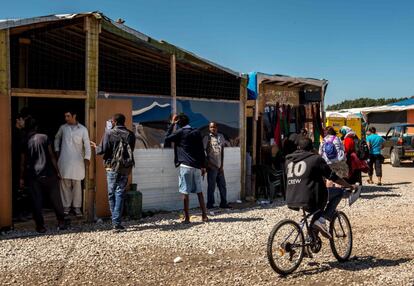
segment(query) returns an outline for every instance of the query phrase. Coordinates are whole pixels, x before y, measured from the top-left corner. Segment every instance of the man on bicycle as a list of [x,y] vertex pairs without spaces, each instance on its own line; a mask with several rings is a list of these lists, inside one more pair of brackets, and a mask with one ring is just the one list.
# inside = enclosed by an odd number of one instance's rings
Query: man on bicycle
[[330,238],[329,230],[326,224],[326,220],[331,220],[335,212],[336,208],[343,196],[344,190],[340,188],[331,188],[327,189],[325,183],[325,179],[330,180],[350,190],[354,190],[355,186],[351,185],[341,178],[336,175],[331,169],[323,158],[315,152],[312,140],[308,138],[301,138],[298,143],[298,150],[290,154],[286,158],[286,170],[287,180],[286,199],[288,207],[294,209],[304,208],[306,212],[315,213],[310,223],[326,237]]

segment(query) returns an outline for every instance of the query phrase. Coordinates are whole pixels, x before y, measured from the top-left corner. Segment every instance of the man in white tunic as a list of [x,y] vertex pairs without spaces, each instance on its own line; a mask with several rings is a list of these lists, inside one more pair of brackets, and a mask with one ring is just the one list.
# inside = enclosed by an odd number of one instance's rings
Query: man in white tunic
[[64,113],[66,123],[60,127],[55,137],[54,146],[58,156],[58,165],[61,176],[61,181],[60,185],[62,201],[64,209],[65,215],[68,215],[72,206],[73,206],[76,216],[82,216],[81,208],[82,204],[82,195],[81,182],[85,177],[85,165],[88,165],[91,157],[91,148],[87,128],[78,122],[76,112],[72,111],[68,111]]

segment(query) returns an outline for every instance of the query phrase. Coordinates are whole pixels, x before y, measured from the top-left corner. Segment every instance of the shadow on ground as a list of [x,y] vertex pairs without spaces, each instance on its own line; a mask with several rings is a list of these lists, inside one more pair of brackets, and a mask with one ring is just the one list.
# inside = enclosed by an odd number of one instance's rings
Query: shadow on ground
[[[39,234],[34,231],[13,231],[0,237],[0,240],[34,238],[47,235],[63,235],[73,233],[87,233],[105,231],[109,231],[113,228],[110,223],[92,224],[83,224],[69,227],[69,229],[60,231],[52,230],[50,228],[46,234]],[[201,224],[205,224],[205,222],[197,221],[192,221],[191,223],[187,224],[179,222],[175,219],[171,217],[167,218],[172,222],[167,224],[159,224],[164,218],[160,217],[155,220],[153,219],[148,221],[144,220],[140,221],[126,221],[125,223],[126,231],[129,232],[149,230],[174,231],[179,231],[188,229]],[[250,222],[260,221],[264,218],[256,217],[245,218],[229,217],[220,217],[220,214],[231,214],[231,212],[224,212],[226,213],[221,213],[209,218],[209,222],[207,224],[221,223]],[[195,216],[201,218],[201,214],[195,213]],[[235,210],[234,213],[240,212],[239,210]]]
[[408,258],[390,259],[385,259],[377,258],[373,256],[364,256],[358,257],[356,256],[347,262],[329,262],[326,264],[313,263],[309,263],[313,268],[300,271],[296,272],[291,276],[296,277],[306,275],[314,275],[318,274],[334,269],[339,269],[347,271],[360,271],[380,267],[393,267],[413,260]]

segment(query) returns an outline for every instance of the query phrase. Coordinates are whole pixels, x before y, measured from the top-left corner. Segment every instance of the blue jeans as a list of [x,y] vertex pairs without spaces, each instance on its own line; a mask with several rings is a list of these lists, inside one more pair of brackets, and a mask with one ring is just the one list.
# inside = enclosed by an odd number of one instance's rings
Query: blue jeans
[[224,171],[220,171],[218,168],[209,168],[207,171],[208,186],[207,193],[207,205],[208,209],[213,207],[215,202],[214,195],[214,194],[216,186],[216,183],[219,190],[220,196],[220,206],[224,207],[225,206],[227,205],[227,201],[226,197],[227,193],[226,184],[224,173]]
[[122,214],[123,210],[124,200],[125,191],[128,180],[128,176],[112,171],[107,171],[107,179],[108,195],[109,205],[112,217],[112,222],[114,226],[122,224],[121,223]]
[[[313,222],[321,217],[323,217],[328,220],[331,221],[336,211],[336,209],[343,197],[345,191],[343,188],[333,187],[332,188],[328,188],[328,202],[325,208],[313,216],[312,221]],[[312,211],[313,212],[317,210]]]

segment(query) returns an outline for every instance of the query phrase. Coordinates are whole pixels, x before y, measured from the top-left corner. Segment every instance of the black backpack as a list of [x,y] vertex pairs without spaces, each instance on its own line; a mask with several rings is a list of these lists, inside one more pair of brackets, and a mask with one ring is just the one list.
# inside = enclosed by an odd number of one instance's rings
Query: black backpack
[[369,157],[369,149],[368,145],[365,140],[360,140],[359,146],[358,149],[358,154],[357,154],[359,159],[362,160],[367,160]]
[[111,167],[113,171],[123,174],[129,174],[131,170],[135,164],[133,155],[133,151],[129,143],[129,138],[130,134],[122,134],[123,132],[118,132],[114,130],[114,135],[120,139],[116,144],[114,148],[111,163]]

